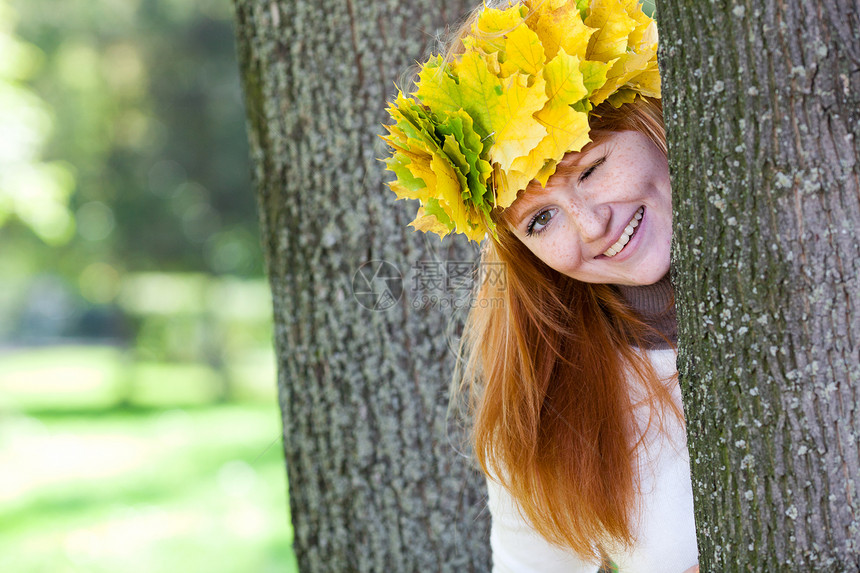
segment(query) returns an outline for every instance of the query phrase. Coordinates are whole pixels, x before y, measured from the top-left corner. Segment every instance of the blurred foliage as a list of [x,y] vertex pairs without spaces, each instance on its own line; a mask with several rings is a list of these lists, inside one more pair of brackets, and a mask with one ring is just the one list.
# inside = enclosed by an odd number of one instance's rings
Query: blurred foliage
[[0,0],[0,114],[0,133],[5,134],[0,143],[0,226],[15,217],[48,244],[62,244],[70,239],[74,231],[73,218],[68,208],[68,204],[74,181],[70,167],[61,161],[45,162],[41,158],[52,127],[52,119],[49,106],[27,86],[27,81],[37,73],[43,62],[43,53],[33,45],[25,42],[14,35],[14,13],[4,0]]
[[0,571],[293,571],[276,399],[270,297],[262,269],[229,0],[0,0],[0,291],[0,466],[15,469],[0,476],[0,532],[8,548],[0,554]]
[[67,0],[60,3],[41,0],[0,0],[0,127],[5,132],[0,148],[0,271],[4,287],[0,293],[0,316],[11,317],[0,325],[0,341],[89,335],[79,330],[88,313],[123,314],[115,305],[123,278],[129,271],[194,272],[212,276],[261,277],[262,264],[249,171],[247,145],[232,26],[232,9],[229,0]]
[[232,29],[232,10],[228,0],[68,0],[61,2],[16,1],[20,21],[17,33],[40,48],[44,62],[30,82],[54,111],[54,134],[44,155],[73,164],[77,189],[71,204],[77,225],[76,255],[92,262],[96,260],[135,270],[186,270],[259,276],[261,269],[249,175],[247,148]]

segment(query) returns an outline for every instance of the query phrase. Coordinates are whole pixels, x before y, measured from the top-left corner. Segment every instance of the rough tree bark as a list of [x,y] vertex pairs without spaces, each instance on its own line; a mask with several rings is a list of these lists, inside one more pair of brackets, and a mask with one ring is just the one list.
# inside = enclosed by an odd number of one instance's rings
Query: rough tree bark
[[687,413],[702,571],[860,571],[860,312],[860,182],[860,6],[856,0],[785,2],[778,0],[664,0],[658,4],[661,39],[660,57],[675,213],[674,277],[677,288],[681,380]]
[[[393,194],[384,187],[379,139],[386,101],[394,95],[394,81],[425,52],[444,23],[464,16],[471,2],[451,0],[430,4],[405,0],[235,0],[237,33],[263,239],[274,304],[281,407],[295,549],[301,571],[455,571],[486,570],[490,561],[483,481],[457,449],[460,436],[446,422],[447,393],[453,359],[446,330],[450,312],[413,308],[412,276],[419,263],[474,260],[476,254],[459,240],[440,244],[405,228],[416,207],[392,204]],[[353,295],[353,278],[362,262],[384,260],[403,275],[403,295],[390,309],[368,310]],[[397,296],[396,282],[378,278],[369,290],[381,294],[387,286]]]

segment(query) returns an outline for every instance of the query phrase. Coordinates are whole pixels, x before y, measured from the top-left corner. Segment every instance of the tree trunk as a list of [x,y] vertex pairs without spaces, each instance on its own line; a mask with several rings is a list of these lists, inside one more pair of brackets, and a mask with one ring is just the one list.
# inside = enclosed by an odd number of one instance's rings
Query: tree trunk
[[455,0],[432,4],[398,0],[235,0],[238,44],[249,123],[249,133],[267,267],[273,294],[280,397],[295,549],[301,571],[485,571],[489,566],[488,524],[483,480],[459,449],[462,436],[446,417],[448,389],[454,358],[448,333],[451,311],[423,306],[414,287],[415,269],[475,259],[475,252],[459,240],[440,243],[406,228],[416,206],[393,203],[394,196],[383,184],[381,132],[386,101],[394,96],[394,83],[405,69],[423,56],[444,23],[464,15],[470,3]]
[[664,0],[659,3],[663,89],[675,213],[674,275],[679,319],[679,368],[686,407],[702,571],[860,571],[860,312],[860,234],[860,6],[856,0],[785,2],[774,0]]

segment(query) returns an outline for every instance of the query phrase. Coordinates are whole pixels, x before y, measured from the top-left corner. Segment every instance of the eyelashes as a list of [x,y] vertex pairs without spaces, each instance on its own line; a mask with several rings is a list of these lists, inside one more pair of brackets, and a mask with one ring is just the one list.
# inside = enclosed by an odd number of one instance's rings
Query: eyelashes
[[587,179],[591,175],[592,175],[597,168],[605,162],[607,156],[604,156],[596,161],[580,174],[578,181],[580,183]]
[[[534,235],[538,235],[545,231],[548,226],[551,222],[558,210],[557,208],[550,208],[541,210],[534,215],[529,222],[526,229],[526,236],[530,237]],[[582,183],[592,175],[598,167],[606,161],[606,155],[593,163],[578,176],[578,183]]]
[[[557,211],[556,207],[549,209],[544,209],[535,214],[535,215],[530,221],[527,227],[526,236],[530,236],[541,233],[545,230]],[[539,228],[534,228],[539,225]]]

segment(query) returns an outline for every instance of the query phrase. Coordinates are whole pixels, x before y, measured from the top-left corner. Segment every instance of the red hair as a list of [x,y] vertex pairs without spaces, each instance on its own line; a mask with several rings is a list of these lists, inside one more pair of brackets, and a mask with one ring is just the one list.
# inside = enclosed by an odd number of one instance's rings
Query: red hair
[[[517,501],[524,516],[547,540],[570,548],[584,557],[599,558],[600,546],[610,540],[628,545],[633,542],[632,526],[638,497],[636,456],[643,443],[643,430],[635,423],[630,387],[631,376],[644,382],[649,403],[659,422],[667,406],[673,414],[683,417],[668,389],[639,350],[649,328],[629,309],[614,286],[583,283],[556,272],[533,255],[510,230],[503,211],[497,214],[498,238],[488,240],[482,252],[482,264],[503,263],[506,281],[483,281],[476,294],[477,299],[497,300],[502,304],[473,304],[460,346],[466,363],[458,371],[459,382],[470,388],[471,426],[474,450],[484,471],[502,483]],[[660,100],[639,98],[616,109],[605,103],[592,111],[590,125],[592,141],[598,142],[612,132],[633,130],[645,133],[666,153]],[[576,168],[573,153],[560,162],[557,174]]]

